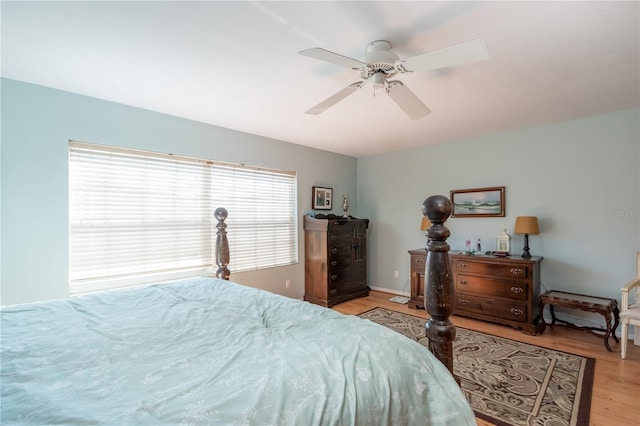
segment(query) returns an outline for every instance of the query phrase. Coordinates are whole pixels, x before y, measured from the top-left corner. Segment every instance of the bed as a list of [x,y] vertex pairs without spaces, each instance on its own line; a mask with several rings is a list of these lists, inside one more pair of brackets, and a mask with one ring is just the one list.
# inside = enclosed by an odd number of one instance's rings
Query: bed
[[423,346],[387,328],[359,318],[229,281],[225,210],[217,210],[218,224],[217,277],[203,277],[98,293],[67,299],[4,307],[1,312],[1,424],[65,424],[310,425],[393,424],[476,425],[474,414],[448,369]]

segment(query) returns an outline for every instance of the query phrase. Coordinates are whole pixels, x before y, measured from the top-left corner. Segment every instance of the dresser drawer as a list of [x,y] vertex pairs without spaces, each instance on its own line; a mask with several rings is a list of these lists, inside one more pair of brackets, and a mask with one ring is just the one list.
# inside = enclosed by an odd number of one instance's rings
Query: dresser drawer
[[345,247],[351,247],[353,239],[353,231],[351,227],[345,226],[336,226],[329,229],[328,234],[328,243],[330,247],[336,247],[340,246]]
[[364,267],[352,267],[348,268],[344,268],[340,270],[331,270],[329,274],[329,279],[330,287],[332,283],[342,283],[348,281],[365,281],[366,275],[366,271]]
[[349,252],[347,255],[339,256],[331,256],[329,260],[329,269],[330,273],[343,270],[343,269],[352,267],[353,263]]
[[528,266],[523,264],[502,264],[486,262],[476,262],[457,259],[453,261],[453,266],[455,271],[461,273],[471,273],[496,276],[498,277],[513,278],[526,278],[528,275]]
[[489,317],[522,322],[527,321],[527,305],[524,303],[520,303],[474,296],[457,293],[455,299],[455,313],[463,315],[467,312],[473,314],[478,314]]
[[423,258],[423,256],[412,256],[411,259],[411,267],[412,271],[419,271],[424,272],[425,268],[426,260],[426,254]]
[[336,245],[338,246],[333,246],[328,250],[329,256],[330,261],[337,260],[347,257],[351,260],[352,254],[352,250],[351,246],[343,245]]
[[328,288],[329,290],[329,297],[332,297],[346,295],[367,289],[366,283],[363,278],[362,280],[347,281],[335,282],[335,281],[330,283]]
[[487,295],[493,297],[524,301],[527,300],[527,281],[511,280],[487,277],[481,277],[463,274],[455,274],[455,286],[456,292],[465,293],[472,293],[480,295]]

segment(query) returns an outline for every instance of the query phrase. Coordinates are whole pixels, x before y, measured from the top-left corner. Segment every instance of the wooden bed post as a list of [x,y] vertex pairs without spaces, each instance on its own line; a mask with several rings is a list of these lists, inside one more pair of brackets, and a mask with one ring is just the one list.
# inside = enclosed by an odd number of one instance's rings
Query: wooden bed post
[[443,224],[452,213],[452,204],[447,197],[440,195],[435,195],[427,198],[422,204],[422,212],[433,223],[427,232],[428,240],[427,246],[428,250],[425,268],[425,309],[431,315],[425,324],[426,334],[429,340],[429,349],[447,368],[453,376],[453,342],[456,332],[455,327],[449,319],[453,311],[453,303],[455,291],[452,279],[450,263],[448,253],[450,247],[446,241],[451,232]]
[[214,215],[218,222],[216,226],[217,230],[216,237],[216,262],[218,266],[216,273],[216,277],[221,279],[228,280],[230,275],[230,271],[227,266],[230,259],[228,242],[226,229],[227,227],[226,223],[224,222],[228,215],[227,209],[221,207],[216,209]]

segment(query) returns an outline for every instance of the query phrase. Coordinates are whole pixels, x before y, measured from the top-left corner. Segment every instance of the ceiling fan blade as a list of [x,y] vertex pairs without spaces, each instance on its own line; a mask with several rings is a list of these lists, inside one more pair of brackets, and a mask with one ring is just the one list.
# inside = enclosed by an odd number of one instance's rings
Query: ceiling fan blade
[[416,120],[427,115],[431,112],[413,92],[400,81],[390,81],[387,88],[387,93],[391,98],[411,119]]
[[303,50],[298,52],[299,54],[338,65],[357,69],[362,68],[367,66],[367,64],[357,60],[320,48],[310,48],[312,49]]
[[478,39],[472,41],[429,52],[405,59],[402,64],[407,70],[414,71],[425,71],[455,66],[463,64],[488,60],[490,56],[486,46],[484,40]]
[[339,91],[333,95],[306,111],[307,114],[311,114],[315,115],[319,114],[323,112],[343,99],[352,94],[362,87],[365,81],[353,83]]

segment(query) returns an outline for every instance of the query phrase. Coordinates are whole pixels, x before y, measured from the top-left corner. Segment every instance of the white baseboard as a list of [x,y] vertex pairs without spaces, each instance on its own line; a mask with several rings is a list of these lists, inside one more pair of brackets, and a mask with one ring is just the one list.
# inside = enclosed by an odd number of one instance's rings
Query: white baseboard
[[405,292],[397,290],[380,287],[374,286],[369,286],[371,290],[379,291],[392,294],[410,297],[410,292]]

